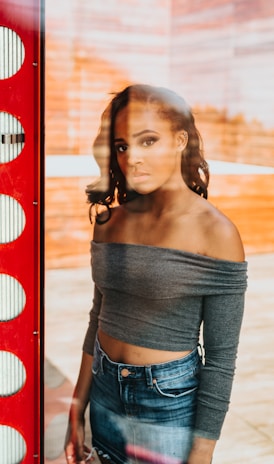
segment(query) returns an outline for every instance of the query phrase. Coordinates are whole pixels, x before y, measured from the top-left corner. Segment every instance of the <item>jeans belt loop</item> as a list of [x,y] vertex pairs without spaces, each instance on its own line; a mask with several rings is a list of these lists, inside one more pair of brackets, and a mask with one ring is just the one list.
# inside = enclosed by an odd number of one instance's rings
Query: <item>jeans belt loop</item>
[[105,355],[100,351],[102,350],[99,350],[100,362],[101,373],[104,374],[104,361]]
[[151,388],[153,387],[153,383],[152,370],[151,366],[146,366],[144,367],[145,371],[147,386]]

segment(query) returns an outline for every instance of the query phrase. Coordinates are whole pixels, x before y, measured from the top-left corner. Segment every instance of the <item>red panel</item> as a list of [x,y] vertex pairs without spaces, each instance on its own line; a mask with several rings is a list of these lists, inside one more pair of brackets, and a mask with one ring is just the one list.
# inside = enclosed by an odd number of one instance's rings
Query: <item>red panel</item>
[[8,244],[0,244],[0,273],[5,273],[13,276],[20,282],[26,293],[26,305],[21,314],[13,320],[0,323],[0,350],[10,351],[20,358],[26,369],[26,383],[20,391],[9,397],[0,398],[0,423],[14,428],[20,432],[26,441],[27,453],[22,463],[42,463],[41,428],[41,373],[40,363],[41,357],[41,334],[42,324],[41,291],[42,281],[40,267],[42,257],[41,244],[41,236],[42,232],[40,223],[43,195],[40,181],[43,168],[41,135],[40,133],[43,95],[41,86],[43,69],[43,62],[41,54],[42,37],[41,30],[41,16],[42,2],[37,0],[2,0],[0,12],[0,25],[13,29],[20,36],[25,48],[25,58],[21,69],[13,76],[0,82],[0,111],[10,113],[20,120],[25,132],[25,145],[20,155],[10,163],[0,164],[0,194],[10,195],[20,203],[26,215],[26,225],[20,237]]

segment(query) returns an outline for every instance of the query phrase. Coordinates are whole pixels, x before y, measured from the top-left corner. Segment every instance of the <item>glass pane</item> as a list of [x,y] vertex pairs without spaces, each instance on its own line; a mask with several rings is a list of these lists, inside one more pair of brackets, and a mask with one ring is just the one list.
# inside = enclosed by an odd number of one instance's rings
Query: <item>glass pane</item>
[[23,210],[20,204],[13,198],[7,195],[0,194],[0,244],[8,243],[16,239],[20,236],[24,229],[25,225],[25,215]]
[[[54,0],[47,0],[46,62],[46,155],[47,170],[46,189],[46,363],[53,367],[46,372],[45,443],[47,464],[58,464],[65,461],[58,437],[65,434],[61,415],[69,410],[69,389],[73,390],[78,371],[82,340],[88,321],[88,313],[92,297],[88,250],[91,231],[85,206],[85,187],[99,175],[92,167],[92,143],[97,133],[101,114],[113,94],[133,81],[166,86],[183,95],[194,110],[195,118],[204,143],[205,157],[210,163],[211,178],[209,192],[210,201],[231,218],[240,229],[250,264],[250,285],[246,311],[248,315],[241,342],[242,367],[238,373],[238,394],[244,391],[246,410],[242,409],[241,435],[245,440],[245,454],[264,460],[266,454],[271,463],[274,455],[270,433],[266,451],[258,446],[255,453],[249,438],[250,432],[245,415],[253,422],[253,430],[271,430],[269,414],[257,414],[262,404],[266,411],[273,410],[273,357],[269,348],[273,320],[274,230],[274,127],[273,94],[274,66],[271,58],[274,52],[274,12],[272,2],[253,1],[251,9],[248,2],[162,2],[151,0],[145,2],[68,0],[65,8]],[[233,441],[237,424],[233,418],[226,423],[228,439],[218,445],[216,460],[234,462],[241,453],[242,444]],[[260,340],[257,359],[249,361],[255,340]],[[247,376],[246,365],[253,378],[248,392],[245,387]],[[264,386],[260,388],[258,372],[264,368]],[[242,404],[242,397],[237,397],[235,417],[239,419],[237,404]],[[254,400],[255,389],[263,393]],[[64,380],[62,386],[58,382],[63,374]],[[258,306],[263,312],[258,317]]]
[[25,456],[26,450],[26,446],[25,442],[23,438],[18,431],[13,428],[4,425],[0,425],[0,462],[4,464],[20,464]]
[[26,301],[26,297],[24,289],[21,285],[16,279],[9,275],[5,274],[0,274],[0,321],[2,322],[12,320],[20,314],[24,308]]
[[25,56],[25,51],[24,46],[19,36],[11,29],[6,27],[0,26],[0,79],[5,79],[10,77],[14,75],[21,67],[23,63]]
[[0,397],[9,396],[19,391],[25,383],[26,375],[25,367],[18,357],[9,352],[5,351],[0,351],[0,370],[1,374],[0,381]]
[[24,131],[21,124],[17,118],[6,112],[0,112],[0,163],[6,163],[11,161],[17,157],[21,153],[24,146],[25,138]]

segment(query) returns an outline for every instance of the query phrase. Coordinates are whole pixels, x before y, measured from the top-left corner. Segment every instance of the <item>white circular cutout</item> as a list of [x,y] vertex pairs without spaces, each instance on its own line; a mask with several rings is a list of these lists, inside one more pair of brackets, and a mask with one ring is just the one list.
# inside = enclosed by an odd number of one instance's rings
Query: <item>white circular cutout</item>
[[23,209],[19,203],[12,197],[4,194],[0,194],[0,244],[5,244],[13,241],[19,237],[23,231],[25,226],[25,214]]
[[0,80],[9,78],[15,74],[19,71],[24,61],[25,57],[25,50],[24,45],[20,37],[16,34],[17,33],[8,27],[0,26]]
[[26,302],[26,295],[24,290],[22,286],[18,280],[7,274],[0,273],[0,322],[3,322],[11,320],[17,317],[23,310],[25,306]]
[[22,126],[19,120],[15,117],[9,113],[5,112],[0,112],[0,163],[7,163],[13,160],[22,152],[25,142],[25,134]]
[[23,386],[26,380],[26,371],[24,366],[22,362],[18,357],[11,353],[7,351],[0,351],[0,370],[1,374],[0,379],[0,397],[5,397],[10,396],[18,392]]
[[24,439],[20,433],[15,429],[11,427],[3,425],[0,425],[0,462],[4,464],[20,464],[24,458],[26,451],[26,444]]

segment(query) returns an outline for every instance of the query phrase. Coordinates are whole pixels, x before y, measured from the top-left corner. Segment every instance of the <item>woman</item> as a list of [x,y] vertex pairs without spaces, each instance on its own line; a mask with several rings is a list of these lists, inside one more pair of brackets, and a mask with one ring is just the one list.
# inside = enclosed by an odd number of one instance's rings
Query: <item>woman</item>
[[[104,462],[123,463],[210,464],[228,407],[235,365],[246,287],[246,265],[242,243],[236,228],[225,216],[207,201],[208,167],[202,155],[201,142],[192,113],[182,98],[170,90],[144,85],[131,85],[116,95],[103,114],[99,133],[94,144],[94,152],[103,173],[101,182],[87,191],[92,205],[105,205],[106,210],[97,215],[92,246],[92,268],[95,285],[94,301],[83,349],[83,358],[70,412],[70,418],[65,447],[67,463],[84,462],[85,452],[89,451],[84,442],[84,412],[89,402],[93,445]],[[203,351],[199,346],[199,340],[203,340]]]

